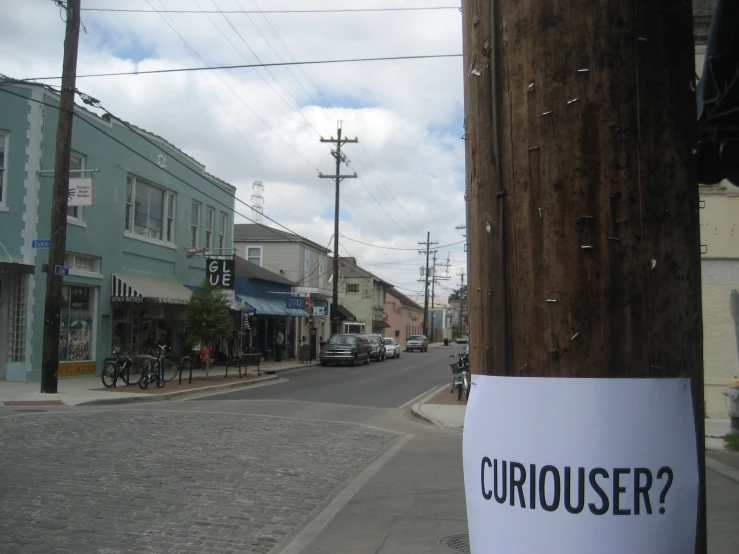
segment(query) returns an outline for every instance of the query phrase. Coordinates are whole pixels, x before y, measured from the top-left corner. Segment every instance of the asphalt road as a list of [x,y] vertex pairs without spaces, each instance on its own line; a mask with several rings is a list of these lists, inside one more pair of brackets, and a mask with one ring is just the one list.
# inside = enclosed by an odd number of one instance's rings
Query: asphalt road
[[241,390],[213,396],[202,397],[196,400],[288,400],[308,402],[329,403],[381,408],[399,408],[430,389],[451,382],[450,355],[462,351],[462,346],[431,348],[426,352],[402,352],[401,357],[354,367],[340,366],[316,367],[303,371],[297,371],[282,375],[288,382],[262,387]]

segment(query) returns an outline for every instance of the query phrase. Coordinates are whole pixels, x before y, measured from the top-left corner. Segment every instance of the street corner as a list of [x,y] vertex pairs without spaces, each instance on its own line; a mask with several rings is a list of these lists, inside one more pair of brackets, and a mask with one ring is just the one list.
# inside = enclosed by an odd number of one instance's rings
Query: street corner
[[412,406],[412,413],[417,417],[435,426],[443,428],[462,429],[464,425],[464,419],[467,401],[464,397],[462,400],[457,400],[456,389],[450,393],[450,385],[445,385],[435,390],[424,399]]

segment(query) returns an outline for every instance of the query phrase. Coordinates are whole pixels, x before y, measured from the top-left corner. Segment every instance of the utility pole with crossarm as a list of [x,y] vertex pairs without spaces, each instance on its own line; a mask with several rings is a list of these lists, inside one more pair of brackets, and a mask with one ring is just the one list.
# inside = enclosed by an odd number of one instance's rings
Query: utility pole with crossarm
[[352,175],[341,175],[341,166],[342,162],[349,165],[350,161],[341,151],[342,144],[351,143],[358,143],[356,136],[354,139],[342,138],[342,125],[340,121],[337,128],[337,138],[324,139],[322,136],[320,142],[336,144],[336,149],[332,150],[332,154],[335,158],[336,162],[336,169],[334,175],[325,175],[319,172],[319,178],[335,179],[335,216],[333,270],[333,283],[331,313],[331,330],[332,334],[339,332],[338,323],[338,297],[339,275],[339,225],[340,203],[340,184],[344,179],[351,178],[357,178],[356,172]]

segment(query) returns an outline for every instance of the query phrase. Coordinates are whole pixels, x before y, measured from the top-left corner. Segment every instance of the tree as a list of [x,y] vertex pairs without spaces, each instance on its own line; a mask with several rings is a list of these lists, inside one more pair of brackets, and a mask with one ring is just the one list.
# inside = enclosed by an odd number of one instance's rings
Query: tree
[[459,300],[467,297],[467,285],[464,285],[460,288],[455,290],[450,294],[449,298],[450,302],[452,300]]
[[[223,294],[221,289],[213,285],[206,279],[200,285],[198,290],[192,294],[188,306],[187,326],[184,343],[188,347],[201,342],[207,347],[209,343],[229,337],[233,332],[233,327],[228,300]],[[210,355],[208,354],[206,362],[206,378],[209,378],[210,364]]]

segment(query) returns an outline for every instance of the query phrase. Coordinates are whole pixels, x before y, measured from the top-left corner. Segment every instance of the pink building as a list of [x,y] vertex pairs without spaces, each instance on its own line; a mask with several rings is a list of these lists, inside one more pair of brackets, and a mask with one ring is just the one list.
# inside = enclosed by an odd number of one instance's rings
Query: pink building
[[423,334],[423,308],[395,289],[390,289],[386,291],[386,302],[385,306],[386,316],[386,322],[391,326],[385,330],[385,337],[394,337],[404,348],[406,343],[407,338],[412,335]]

